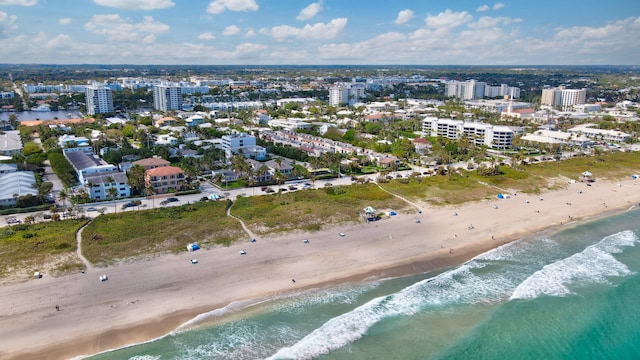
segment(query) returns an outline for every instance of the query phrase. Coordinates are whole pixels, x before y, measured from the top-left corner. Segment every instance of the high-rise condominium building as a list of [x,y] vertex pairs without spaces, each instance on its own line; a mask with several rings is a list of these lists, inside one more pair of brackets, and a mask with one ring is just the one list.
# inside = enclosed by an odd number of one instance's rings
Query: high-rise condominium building
[[85,87],[85,100],[88,115],[103,114],[114,113],[112,90],[102,84],[95,83]]
[[177,110],[181,110],[182,100],[182,94],[180,85],[164,83],[159,85],[155,85],[153,89],[154,95],[154,109],[166,112],[167,111]]
[[346,105],[352,106],[361,99],[364,98],[365,92],[365,84],[361,83],[337,83],[329,89],[329,102],[331,106],[335,106]]
[[555,106],[560,107],[563,109],[567,109],[575,105],[584,104],[586,101],[586,89],[566,89],[562,86],[557,88],[545,89],[542,90],[541,103],[543,105]]

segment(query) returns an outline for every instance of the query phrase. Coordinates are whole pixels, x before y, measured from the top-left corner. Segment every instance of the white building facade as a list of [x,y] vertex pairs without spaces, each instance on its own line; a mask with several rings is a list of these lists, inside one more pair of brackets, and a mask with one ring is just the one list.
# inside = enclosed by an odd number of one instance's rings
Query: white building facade
[[95,83],[85,87],[85,98],[87,113],[89,115],[114,113],[112,90],[102,84]]
[[177,85],[166,83],[161,84],[153,86],[154,100],[154,109],[159,110],[164,112],[176,110],[181,110],[182,100],[182,96],[181,87]]
[[422,131],[426,136],[443,137],[452,140],[457,140],[464,136],[470,142],[476,145],[481,145],[496,149],[502,150],[511,148],[513,139],[513,130],[505,126],[496,126],[489,124],[477,122],[468,122],[460,120],[446,119],[440,119],[436,117],[425,117],[422,122]]
[[335,83],[329,90],[329,102],[331,106],[336,106],[345,105],[352,106],[361,99],[365,97],[365,84],[361,83]]

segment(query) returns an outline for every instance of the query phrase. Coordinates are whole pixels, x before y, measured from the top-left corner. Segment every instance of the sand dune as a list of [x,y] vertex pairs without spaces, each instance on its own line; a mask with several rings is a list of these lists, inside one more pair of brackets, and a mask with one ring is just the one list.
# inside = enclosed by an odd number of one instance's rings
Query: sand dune
[[[132,262],[58,278],[47,277],[1,286],[0,294],[0,359],[64,359],[97,352],[158,337],[169,332],[200,313],[222,307],[234,301],[266,297],[292,290],[361,279],[373,276],[382,277],[421,272],[460,263],[483,251],[535,232],[558,226],[568,226],[578,220],[632,207],[640,201],[640,187],[632,179],[618,182],[598,182],[590,186],[580,183],[567,184],[566,189],[545,193],[543,197],[519,194],[506,199],[487,200],[455,207],[435,208],[424,206],[421,212],[403,213],[380,221],[328,229],[314,233],[292,234],[275,238],[260,238],[254,243],[247,242],[229,247],[165,256],[149,260]],[[109,276],[108,282],[98,280],[103,273]],[[190,264],[191,257],[197,257],[199,264]],[[247,255],[240,255],[239,250],[245,250]]]

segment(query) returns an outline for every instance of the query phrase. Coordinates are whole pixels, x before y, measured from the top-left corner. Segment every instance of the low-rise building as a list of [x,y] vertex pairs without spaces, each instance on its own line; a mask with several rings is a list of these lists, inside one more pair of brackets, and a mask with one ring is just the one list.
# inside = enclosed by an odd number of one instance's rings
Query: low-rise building
[[[88,194],[91,199],[99,200],[110,199],[113,195],[117,198],[125,198],[131,196],[131,191],[126,174],[121,172],[115,172],[111,173],[101,173],[87,174],[84,179],[85,180],[84,184],[87,189]],[[115,189],[112,196],[110,189],[112,188]]]
[[153,157],[151,158],[147,158],[135,161],[131,164],[136,165],[143,167],[146,170],[154,169],[154,168],[170,166],[170,162],[161,158],[157,157]]
[[36,181],[34,173],[30,171],[20,171],[18,172],[13,172],[0,175],[0,207],[8,207],[15,206],[18,199],[23,196],[27,195],[38,196],[38,191],[35,187]]
[[10,130],[0,134],[0,155],[9,156],[20,153],[22,149],[23,145],[20,136],[19,131],[15,130]]
[[156,194],[162,194],[180,190],[185,181],[185,176],[183,171],[180,167],[167,166],[150,169],[145,172],[145,186],[147,187],[152,186]]

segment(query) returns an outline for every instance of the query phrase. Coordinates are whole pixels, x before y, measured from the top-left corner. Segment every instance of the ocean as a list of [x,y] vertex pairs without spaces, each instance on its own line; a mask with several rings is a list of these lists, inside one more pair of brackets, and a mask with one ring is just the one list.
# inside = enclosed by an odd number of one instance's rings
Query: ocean
[[364,281],[327,288],[309,290],[251,304],[236,303],[200,316],[169,335],[152,341],[92,356],[92,360],[121,359],[142,360],[171,359],[290,359],[354,360],[393,359],[640,359],[640,245],[640,210],[634,209],[616,215],[580,223],[565,225],[560,231],[535,234],[482,254],[461,265],[438,271],[390,279]]

